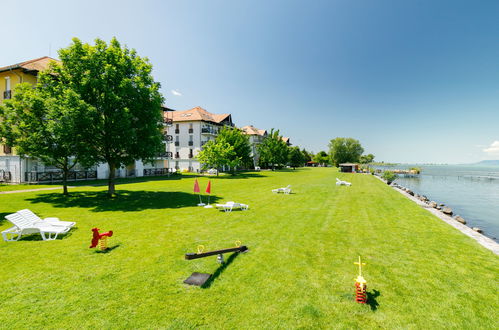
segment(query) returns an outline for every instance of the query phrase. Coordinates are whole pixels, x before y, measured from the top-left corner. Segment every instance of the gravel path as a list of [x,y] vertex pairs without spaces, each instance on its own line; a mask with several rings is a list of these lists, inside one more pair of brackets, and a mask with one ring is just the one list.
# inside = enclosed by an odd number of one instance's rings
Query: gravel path
[[[39,188],[34,189],[16,190],[8,191],[4,191],[0,192],[0,194],[4,194],[19,193],[30,192],[48,190],[53,190],[62,189],[62,185],[58,187]],[[73,188],[71,187],[67,186],[69,187],[67,188]]]

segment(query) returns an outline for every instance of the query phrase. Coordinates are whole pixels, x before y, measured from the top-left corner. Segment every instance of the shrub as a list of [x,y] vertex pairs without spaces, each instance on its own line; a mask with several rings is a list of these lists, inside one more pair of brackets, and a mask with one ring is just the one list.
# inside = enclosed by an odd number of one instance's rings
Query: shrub
[[417,167],[413,167],[409,169],[409,170],[415,174],[420,174],[421,172],[421,168]]
[[384,171],[382,177],[383,179],[387,181],[388,184],[391,184],[396,178],[397,177],[395,173],[391,171]]

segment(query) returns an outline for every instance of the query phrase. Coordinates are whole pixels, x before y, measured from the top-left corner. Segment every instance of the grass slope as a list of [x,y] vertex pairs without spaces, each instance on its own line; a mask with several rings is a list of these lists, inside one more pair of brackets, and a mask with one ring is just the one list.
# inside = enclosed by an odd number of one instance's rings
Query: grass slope
[[[105,199],[105,187],[81,187],[71,189],[73,195],[66,199],[59,192],[47,191],[0,196],[0,216],[27,207],[44,217],[53,216],[76,221],[78,228],[65,238],[50,242],[27,240],[0,243],[0,257],[2,268],[0,275],[0,324],[6,328],[138,328],[296,328],[300,327],[339,328],[394,328],[496,328],[498,257],[369,175],[340,174],[329,168],[247,174],[235,177],[212,178],[214,200],[220,201],[234,200],[249,204],[250,210],[227,213],[195,207],[198,201],[192,190],[194,178],[131,183],[118,186],[121,197],[115,200]],[[198,244],[204,244],[207,250],[231,247],[237,239],[250,248],[249,253],[227,258],[227,265],[219,267],[215,257],[186,261],[183,254],[196,251]],[[364,271],[368,284],[370,305],[361,305],[352,301],[357,268],[353,264],[359,254],[367,264]],[[88,249],[93,226],[116,232],[109,242],[115,248],[107,254]],[[215,279],[208,288],[186,286],[181,282],[194,271],[215,273]],[[288,185],[293,185],[293,195],[272,195],[270,189]],[[336,176],[351,181],[352,187],[339,187],[334,184]],[[202,190],[209,178],[199,178]],[[8,222],[0,220],[0,230],[7,228]]]

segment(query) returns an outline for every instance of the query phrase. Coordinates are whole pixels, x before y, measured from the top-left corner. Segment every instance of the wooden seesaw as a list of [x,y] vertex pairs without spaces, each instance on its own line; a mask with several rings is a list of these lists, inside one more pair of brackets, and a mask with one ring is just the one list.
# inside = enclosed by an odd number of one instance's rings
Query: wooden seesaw
[[[204,252],[204,246],[199,244],[197,253],[185,253],[185,260],[192,260],[206,257],[210,256],[217,255],[217,261],[221,264],[225,263],[223,254],[232,252],[239,253],[243,253],[248,251],[247,246],[241,246],[240,241],[236,241],[236,247],[212,251]],[[184,283],[191,285],[203,286],[210,278],[212,274],[193,272],[190,277],[185,280],[184,279]]]

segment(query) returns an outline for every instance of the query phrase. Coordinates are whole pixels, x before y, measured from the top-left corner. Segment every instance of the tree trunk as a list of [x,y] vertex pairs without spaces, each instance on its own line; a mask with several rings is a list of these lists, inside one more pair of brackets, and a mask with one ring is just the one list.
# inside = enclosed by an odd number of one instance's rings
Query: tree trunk
[[112,198],[115,197],[115,177],[116,167],[114,163],[107,163],[109,164],[109,168],[108,187],[108,196]]
[[67,184],[68,173],[69,171],[67,165],[65,165],[63,169],[63,195],[67,196],[68,194],[69,196]]

